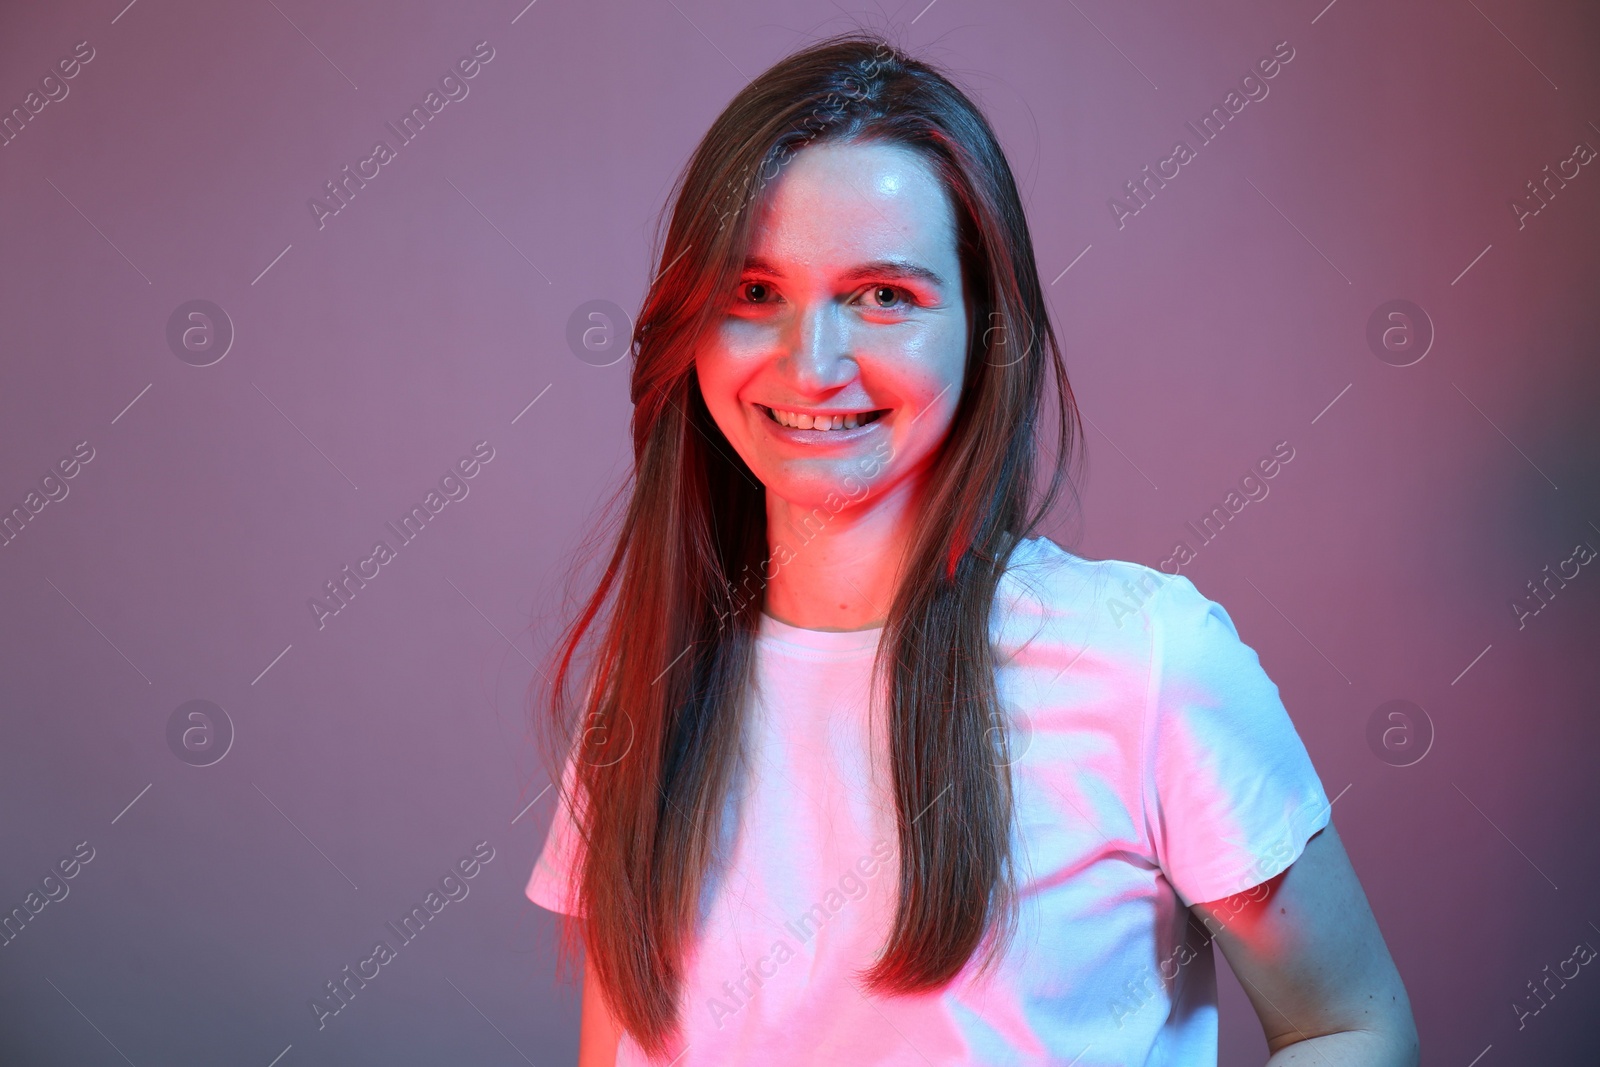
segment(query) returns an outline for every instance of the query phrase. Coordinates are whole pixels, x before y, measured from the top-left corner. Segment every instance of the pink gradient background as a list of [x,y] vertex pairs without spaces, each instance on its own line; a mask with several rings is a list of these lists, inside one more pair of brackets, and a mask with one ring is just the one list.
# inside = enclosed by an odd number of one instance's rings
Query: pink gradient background
[[[0,14],[0,110],[10,111],[82,39],[96,55],[0,154],[0,509],[10,510],[81,440],[96,456],[0,553],[0,909],[8,911],[80,840],[97,855],[0,954],[0,1063],[567,1063],[576,1051],[575,992],[555,984],[553,920],[520,895],[552,811],[523,703],[580,536],[627,463],[627,363],[590,366],[567,347],[568,316],[594,298],[635,310],[650,275],[649,237],[669,184],[714,116],[748,78],[813,38],[890,16],[902,42],[952,72],[991,116],[1023,189],[1041,269],[1089,433],[1083,519],[1049,531],[1071,548],[1152,565],[1280,439],[1296,456],[1183,573],[1226,608],[1275,681],[1336,805],[1335,817],[1414,1001],[1427,1064],[1571,1063],[1600,1043],[1600,979],[1584,971],[1519,1031],[1512,1004],[1584,939],[1600,947],[1595,838],[1600,567],[1588,566],[1520,630],[1509,603],[1583,539],[1599,548],[1600,164],[1588,166],[1520,230],[1507,202],[1581,140],[1600,149],[1600,17],[1590,4],[1499,0],[1066,4],[644,3],[246,4],[116,0]],[[320,1032],[307,1003],[480,840],[496,850],[470,888]],[[320,231],[306,203],[482,39],[496,56],[413,142]],[[1297,54],[1215,142],[1120,230],[1106,204],[1283,39]],[[321,631],[306,604],[481,439],[496,458]],[[1425,307],[1437,333],[1426,359],[1397,369],[1367,349],[1368,315],[1398,296]],[[220,363],[194,368],[167,348],[167,317],[197,297],[223,306],[238,335]],[[222,705],[237,734],[223,761],[193,768],[167,748],[168,717],[195,697]],[[1368,717],[1395,697],[1422,705],[1437,735],[1421,763],[1391,767],[1367,746]],[[1222,966],[1223,1065],[1266,1059],[1256,1018]]]

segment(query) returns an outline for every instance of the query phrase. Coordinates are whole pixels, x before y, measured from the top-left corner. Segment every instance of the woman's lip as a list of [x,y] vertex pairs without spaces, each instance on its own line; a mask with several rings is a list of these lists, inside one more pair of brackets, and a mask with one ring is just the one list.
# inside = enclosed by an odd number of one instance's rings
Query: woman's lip
[[832,441],[847,443],[863,437],[886,419],[893,409],[869,409],[883,412],[877,418],[853,428],[820,430],[791,427],[779,423],[767,413],[772,410],[765,405],[755,404],[760,419],[769,432],[780,438],[810,444]]

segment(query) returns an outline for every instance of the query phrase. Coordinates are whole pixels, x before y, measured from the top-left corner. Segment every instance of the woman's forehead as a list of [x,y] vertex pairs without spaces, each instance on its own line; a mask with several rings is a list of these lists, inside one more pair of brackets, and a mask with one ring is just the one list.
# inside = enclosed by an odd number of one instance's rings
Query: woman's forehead
[[954,211],[944,187],[920,152],[896,145],[871,143],[814,145],[794,154],[758,200],[748,255],[783,272],[848,268],[866,261],[900,259],[920,263],[937,272],[948,273],[956,258]]

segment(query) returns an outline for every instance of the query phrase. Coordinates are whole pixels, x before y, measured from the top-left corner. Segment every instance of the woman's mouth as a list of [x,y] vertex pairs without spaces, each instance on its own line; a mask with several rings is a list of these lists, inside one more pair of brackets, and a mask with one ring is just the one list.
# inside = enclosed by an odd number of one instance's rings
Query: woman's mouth
[[756,404],[770,422],[790,430],[833,433],[857,429],[870,424],[886,414],[889,409],[877,409],[858,411],[810,414],[772,408],[765,405]]

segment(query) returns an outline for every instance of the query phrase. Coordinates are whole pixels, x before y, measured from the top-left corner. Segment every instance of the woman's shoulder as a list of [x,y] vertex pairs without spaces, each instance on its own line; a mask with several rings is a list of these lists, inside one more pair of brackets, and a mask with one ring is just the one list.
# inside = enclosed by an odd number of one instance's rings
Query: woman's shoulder
[[996,595],[996,639],[1014,649],[1049,634],[1071,646],[1093,646],[1107,653],[1118,651],[1130,659],[1154,655],[1173,662],[1206,658],[1240,643],[1239,633],[1224,606],[1202,593],[1189,578],[1130,561],[1115,559],[1093,559],[1074,553],[1043,535],[1020,540],[1013,549]]
[[1072,552],[1045,535],[1020,539],[1013,548],[996,594],[997,639],[1014,645],[1035,634],[1053,633],[1073,644],[1092,642],[1106,649],[1122,646],[1131,654],[1148,653],[1158,631],[1172,639],[1199,632],[1211,616],[1227,617],[1221,606],[1203,595],[1187,577],[1172,574],[1139,563],[1120,559],[1094,559]]
[[1111,558],[1095,559],[1072,552],[1045,535],[1019,539],[1009,558],[999,592],[1007,599],[1034,603],[1034,609],[1056,615],[1102,616],[1105,623],[1123,629],[1137,617],[1146,617],[1170,601],[1190,600],[1199,593],[1190,581],[1180,575],[1173,575],[1136,562]]

